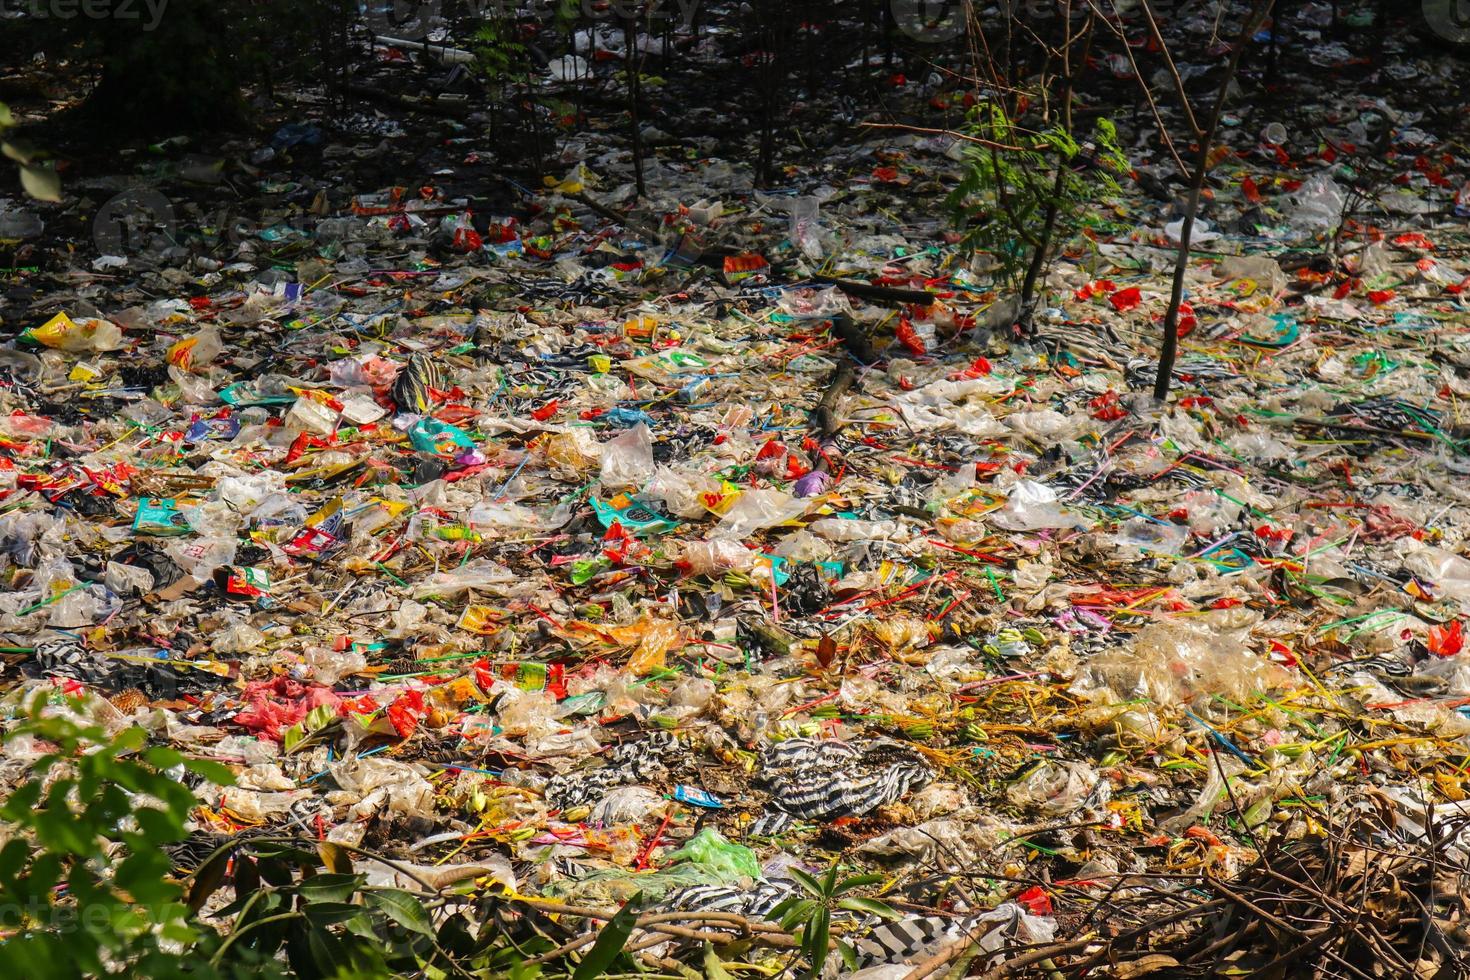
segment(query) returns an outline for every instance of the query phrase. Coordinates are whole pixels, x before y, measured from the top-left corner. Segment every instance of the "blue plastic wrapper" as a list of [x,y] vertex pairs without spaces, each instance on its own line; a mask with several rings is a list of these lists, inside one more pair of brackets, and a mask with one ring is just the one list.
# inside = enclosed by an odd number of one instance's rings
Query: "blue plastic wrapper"
[[721,809],[725,806],[718,798],[704,790],[695,787],[684,785],[680,785],[675,788],[673,796],[677,801],[691,805],[711,809]]
[[214,439],[223,440],[233,439],[239,433],[241,426],[239,419],[234,417],[222,417],[224,418],[197,419],[192,422],[187,429],[184,437],[187,442],[198,443]]

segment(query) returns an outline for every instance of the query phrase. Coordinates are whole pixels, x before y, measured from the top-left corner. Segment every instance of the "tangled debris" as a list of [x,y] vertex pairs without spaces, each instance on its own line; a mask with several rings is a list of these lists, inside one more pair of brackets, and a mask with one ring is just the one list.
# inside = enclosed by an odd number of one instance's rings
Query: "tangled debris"
[[[877,980],[947,976],[1293,976],[1308,961],[1330,976],[1464,976],[1470,662],[1461,632],[1470,604],[1469,336],[1463,292],[1470,279],[1461,122],[1407,100],[1313,90],[1293,131],[1249,105],[1224,120],[1230,157],[1197,230],[1171,405],[1148,397],[1179,214],[1142,132],[1122,125],[1139,179],[1095,212],[1046,277],[1032,335],[980,258],[962,251],[943,202],[967,164],[961,141],[947,133],[873,130],[766,194],[744,163],[712,157],[643,160],[648,196],[630,207],[630,164],[605,133],[575,136],[544,190],[515,186],[496,210],[445,183],[356,189],[299,172],[255,172],[259,230],[222,252],[206,213],[178,208],[183,227],[80,243],[75,265],[18,271],[4,316],[25,329],[0,352],[0,629],[9,718],[33,698],[231,769],[233,785],[193,778],[194,834],[169,854],[177,873],[239,897],[259,886],[283,850],[310,845],[470,916],[550,972],[588,962],[604,934],[642,965],[676,975],[792,968]],[[270,144],[367,152],[384,134],[299,123]],[[1444,53],[1398,51],[1394,65],[1431,91],[1455,91],[1465,68]],[[39,750],[26,738],[6,743],[0,777],[20,781]]]

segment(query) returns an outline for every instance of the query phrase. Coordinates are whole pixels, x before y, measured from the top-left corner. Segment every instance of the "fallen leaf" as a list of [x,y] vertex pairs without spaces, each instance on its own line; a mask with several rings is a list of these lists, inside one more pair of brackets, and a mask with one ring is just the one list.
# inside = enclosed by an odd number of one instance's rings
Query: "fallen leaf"
[[1119,964],[1112,968],[1111,975],[1118,980],[1126,980],[1151,974],[1163,969],[1178,967],[1180,962],[1173,957],[1165,954],[1149,954],[1138,959]]

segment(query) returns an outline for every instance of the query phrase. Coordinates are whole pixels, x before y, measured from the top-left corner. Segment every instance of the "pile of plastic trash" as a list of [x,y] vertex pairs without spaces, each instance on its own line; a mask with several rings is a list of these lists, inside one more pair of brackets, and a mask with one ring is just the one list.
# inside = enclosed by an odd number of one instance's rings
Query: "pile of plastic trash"
[[[1016,336],[1009,296],[958,251],[938,194],[961,166],[948,138],[886,131],[839,149],[826,172],[799,172],[784,193],[753,192],[743,163],[648,161],[649,196],[616,225],[602,202],[627,201],[626,161],[569,165],[517,215],[487,214],[436,188],[367,190],[306,219],[264,214],[226,262],[199,263],[171,239],[84,258],[107,276],[49,289],[0,357],[0,642],[12,710],[35,692],[100,694],[89,709],[109,728],[141,723],[159,741],[234,769],[234,787],[201,786],[200,829],[227,834],[268,827],[374,849],[416,869],[457,868],[511,892],[606,908],[639,893],[669,909],[720,909],[760,918],[793,892],[792,868],[879,871],[899,922],[844,912],[864,977],[895,977],[986,923],[986,954],[1065,937],[1123,877],[1249,865],[1259,833],[1314,807],[1352,806],[1365,789],[1405,807],[1465,800],[1470,663],[1462,631],[1470,603],[1470,341],[1462,292],[1470,282],[1460,150],[1405,106],[1345,105],[1335,124],[1298,135],[1233,115],[1224,134],[1236,151],[1197,231],[1172,402],[1149,399],[1178,213],[1134,190],[1099,212],[1045,279],[1037,336]],[[1388,126],[1397,175],[1365,217],[1342,223],[1362,145]],[[611,138],[592,134],[567,157],[594,161]],[[1428,54],[1404,63],[1428,75],[1444,67]]]

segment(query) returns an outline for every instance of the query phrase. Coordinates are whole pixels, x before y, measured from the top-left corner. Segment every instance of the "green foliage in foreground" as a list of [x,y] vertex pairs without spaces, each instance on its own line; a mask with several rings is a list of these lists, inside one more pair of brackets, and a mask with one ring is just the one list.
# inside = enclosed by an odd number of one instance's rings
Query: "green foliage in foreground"
[[[146,729],[133,725],[111,735],[89,717],[100,702],[41,694],[28,704],[13,703],[3,743],[10,758],[27,766],[0,807],[0,976],[60,980],[123,977],[157,980],[363,980],[557,977],[584,980],[640,970],[628,946],[640,920],[638,897],[610,917],[592,942],[582,930],[592,910],[556,920],[530,901],[467,883],[458,892],[432,886],[401,865],[360,848],[287,836],[202,837],[189,831],[190,816],[200,801],[186,783],[232,784],[228,768],[150,743]],[[838,880],[836,864],[822,878],[791,870],[804,895],[783,904],[773,916],[800,938],[798,952],[809,977],[818,974],[830,948],[831,914],[837,908],[883,918],[895,915],[884,903],[850,894],[882,878],[869,874]],[[369,884],[366,868],[390,868],[421,887],[411,890]],[[708,944],[704,952],[706,974],[730,976]],[[180,863],[198,866],[183,874]],[[175,861],[187,851],[195,860]]]

